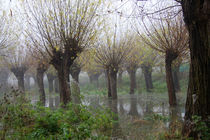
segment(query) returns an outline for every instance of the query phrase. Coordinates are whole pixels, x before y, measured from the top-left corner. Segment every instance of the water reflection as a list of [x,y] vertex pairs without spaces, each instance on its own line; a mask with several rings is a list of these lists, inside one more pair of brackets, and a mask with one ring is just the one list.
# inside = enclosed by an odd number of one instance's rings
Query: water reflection
[[[83,100],[82,99],[82,104],[87,105],[93,107],[91,108],[100,109],[104,107],[104,106],[108,108],[113,112],[112,116],[114,121],[113,126],[112,135],[113,139],[135,139],[141,137],[146,138],[142,135],[146,135],[150,133],[150,131],[158,131],[157,126],[158,128],[159,124],[155,124],[147,121],[145,118],[151,115],[158,114],[163,116],[170,117],[170,121],[164,124],[163,123],[164,127],[168,127],[171,132],[172,130],[172,134],[177,128],[177,126],[183,121],[184,111],[185,113],[184,106],[179,106],[176,108],[169,108],[167,101],[163,100],[159,100],[155,97],[142,95],[124,95],[119,97],[117,100],[113,100],[106,98],[108,97],[96,96],[85,96]],[[59,96],[55,96],[53,97],[47,96],[46,106],[51,108],[54,109],[58,107],[59,107]]]
[[[176,108],[169,108],[169,106],[166,101],[162,101],[158,103],[154,103],[154,99],[149,96],[143,97],[139,95],[123,95],[125,96],[121,96],[116,100],[112,100],[105,97],[97,96],[85,96],[83,100],[82,99],[82,104],[90,106],[94,108],[99,108],[97,109],[103,108],[103,106],[110,108],[114,113],[122,115],[126,115],[137,118],[142,118],[146,115],[155,114],[153,113],[159,114],[165,116],[172,116],[172,119],[179,118],[179,119],[184,117],[184,106],[180,106]],[[59,101],[59,96],[48,96],[46,102],[46,107],[55,108],[59,107],[60,99]],[[34,104],[36,101],[35,97],[32,101]]]
[[108,99],[108,105],[110,109],[113,113],[112,115],[112,119],[114,120],[113,124],[112,137],[113,140],[123,139],[124,140],[126,139],[122,131],[122,129],[119,122],[119,116],[118,109],[119,111],[118,107],[118,105],[120,109],[120,104],[118,104],[118,100],[116,100]]
[[55,109],[59,107],[60,101],[60,100],[59,96],[52,96],[51,95],[47,96],[47,97],[45,106],[51,108],[51,109]]
[[49,107],[52,108],[54,107],[54,98],[50,96],[49,97]]
[[140,115],[138,114],[137,105],[137,97],[134,95],[130,95],[130,110],[128,114],[132,116],[135,116],[133,117]]

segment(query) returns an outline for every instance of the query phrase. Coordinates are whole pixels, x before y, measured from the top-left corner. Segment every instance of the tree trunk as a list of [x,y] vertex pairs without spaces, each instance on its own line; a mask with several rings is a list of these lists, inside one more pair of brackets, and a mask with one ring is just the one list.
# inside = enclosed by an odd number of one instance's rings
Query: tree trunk
[[189,82],[187,95],[187,99],[185,108],[186,112],[185,117],[185,121],[183,129],[183,134],[186,134],[195,138],[198,138],[198,132],[195,132],[191,122],[194,115],[201,116],[203,121],[207,123],[208,127],[210,127],[210,124],[208,123],[208,119],[210,115],[210,69],[210,39],[209,41],[210,35],[210,9],[209,11],[210,4],[210,0],[198,0],[194,1],[184,0],[182,2],[182,7],[183,11],[184,19],[189,31],[189,36],[191,61],[189,78]]
[[54,105],[54,98],[51,97],[51,94],[49,97],[49,108],[53,109]]
[[25,91],[24,82],[24,73],[18,73],[20,74],[16,75],[18,82],[18,86],[19,90],[24,92]]
[[148,65],[145,64],[145,66],[143,63],[142,68],[144,75],[146,87],[147,92],[151,92],[152,88],[153,90],[152,76],[152,66]]
[[79,75],[81,70],[81,66],[76,62],[74,62],[70,68],[70,73],[73,79],[78,83],[79,83]]
[[7,82],[9,77],[9,73],[7,69],[1,69],[0,72],[0,78],[1,76],[0,83],[0,92],[5,92],[6,91],[8,86],[8,82]]
[[108,94],[108,98],[112,97],[111,92],[111,81],[109,71],[109,69],[106,70],[107,84]]
[[149,89],[152,90],[153,89],[152,76],[152,71],[149,71],[148,76],[148,81]]
[[54,83],[54,88],[56,93],[60,92],[59,91],[59,87],[58,78],[56,76]]
[[79,76],[80,70],[79,72],[75,72],[71,74],[72,78],[78,83],[79,83]]
[[123,103],[122,99],[119,99],[119,105],[120,103],[119,112],[122,114],[126,113],[125,112],[123,105]]
[[131,95],[130,98],[130,108],[129,115],[136,116],[138,116],[137,105],[137,97],[133,95]]
[[30,75],[25,75],[25,88],[29,90],[30,90]]
[[35,75],[30,76],[33,78],[34,82],[34,88],[37,88],[37,80],[36,75]]
[[47,76],[49,88],[49,93],[52,93],[54,88],[53,87],[53,81],[55,78],[55,76],[49,73],[47,73]]
[[61,97],[57,96],[55,98],[55,106],[56,108],[59,107],[60,102],[60,98]]
[[180,92],[181,90],[179,80],[179,66],[174,66],[173,73],[173,78],[174,82],[173,80],[174,84],[175,92]]
[[53,79],[49,79],[51,80],[48,79],[49,90],[49,93],[52,93],[53,91]]
[[93,81],[93,76],[89,74],[88,75],[90,82],[91,83],[93,83],[94,79]]
[[43,70],[43,69],[38,67],[37,70],[37,82],[39,90],[40,96],[40,101],[43,106],[45,106],[46,101],[46,97],[44,88],[44,84],[43,80],[44,76],[44,72],[47,70]]
[[110,73],[108,74],[110,74],[110,78],[111,92],[112,99],[117,99],[117,71],[113,70],[115,69],[110,69]]
[[99,88],[99,76],[97,76],[96,79],[96,87]]
[[96,87],[99,88],[99,76],[102,74],[100,73],[91,74],[93,73],[89,74],[88,75],[91,83],[95,82],[96,83]]
[[177,56],[177,55],[172,52],[169,50],[167,51],[166,52],[165,61],[166,75],[166,79],[168,91],[169,101],[170,106],[173,107],[171,106],[175,106],[177,105],[176,98],[175,90],[173,80],[172,72],[172,68],[171,68],[173,60],[178,57]]
[[24,75],[27,69],[27,67],[25,66],[21,66],[19,67],[12,67],[11,70],[14,74],[16,77],[18,81],[18,87],[20,91],[24,92],[25,91],[24,82]]
[[133,69],[128,70],[129,75],[130,79],[130,94],[134,94],[135,93],[136,85],[136,69],[133,68]]
[[59,86],[60,98],[60,102],[64,104],[64,106],[70,102],[71,100],[71,95],[70,86],[69,73],[70,75],[68,68],[60,67],[62,68],[58,69],[58,76]]
[[122,84],[122,77],[123,71],[121,69],[118,74],[118,86],[120,87]]

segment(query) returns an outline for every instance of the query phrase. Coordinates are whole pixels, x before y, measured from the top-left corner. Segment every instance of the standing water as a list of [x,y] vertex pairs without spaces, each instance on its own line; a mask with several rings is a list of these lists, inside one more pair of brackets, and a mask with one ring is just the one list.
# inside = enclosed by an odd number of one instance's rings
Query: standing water
[[[96,109],[109,108],[113,113],[113,118],[114,122],[113,124],[112,139],[131,139],[135,140],[154,139],[158,139],[159,135],[167,130],[171,129],[171,127],[174,132],[177,129],[172,127],[178,127],[182,123],[185,111],[184,108],[184,104],[180,105],[175,108],[170,108],[168,104],[168,99],[164,96],[159,97],[155,94],[142,94],[138,95],[120,95],[117,100],[108,99],[107,97],[94,95],[85,95],[82,101],[82,104],[89,106]],[[59,96],[53,97],[47,97],[46,106],[54,109],[59,106]],[[32,101],[35,102],[35,100]]]

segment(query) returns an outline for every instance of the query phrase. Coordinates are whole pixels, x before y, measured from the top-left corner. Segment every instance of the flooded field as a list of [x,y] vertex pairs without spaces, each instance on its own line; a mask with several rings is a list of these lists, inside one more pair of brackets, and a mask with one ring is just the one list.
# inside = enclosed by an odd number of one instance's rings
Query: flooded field
[[[175,132],[178,126],[179,128],[182,123],[185,112],[184,105],[184,99],[180,98],[179,99],[181,105],[175,108],[169,108],[167,96],[151,93],[148,94],[130,95],[120,95],[117,100],[108,99],[107,97],[95,95],[85,95],[82,100],[82,104],[90,106],[95,109],[103,109],[105,108],[111,110],[113,113],[113,118],[115,121],[113,125],[114,127],[112,131],[112,139],[126,139],[131,140],[129,139],[140,140],[151,139],[151,140],[155,139],[159,139],[161,132],[165,132],[167,130],[171,129]],[[47,97],[46,106],[55,109],[59,106],[59,96],[53,97]],[[36,101],[35,96],[31,103],[35,103]]]

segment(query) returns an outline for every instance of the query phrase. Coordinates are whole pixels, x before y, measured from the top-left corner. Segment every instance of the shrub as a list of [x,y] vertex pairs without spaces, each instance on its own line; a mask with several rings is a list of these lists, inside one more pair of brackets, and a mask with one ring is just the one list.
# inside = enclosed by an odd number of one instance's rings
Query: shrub
[[110,112],[106,110],[97,111],[89,108],[89,107],[79,104],[78,105],[74,104],[70,104],[65,108],[60,108],[56,110],[52,110],[48,108],[37,105],[31,105],[29,101],[27,101],[19,92],[15,91],[11,94],[5,94],[4,98],[1,100],[1,104],[0,111],[1,112],[0,119],[0,139],[45,139],[72,139],[76,140],[87,139],[96,139],[107,138],[110,134],[109,130],[113,129],[112,128],[112,121]]
[[193,116],[192,115],[192,119],[194,126],[194,131],[199,134],[200,138],[200,139],[205,140],[209,140],[210,138],[210,129],[207,124],[207,122],[202,121],[202,120],[201,116],[195,116],[197,115]]

